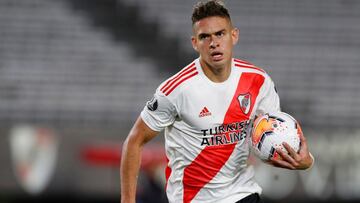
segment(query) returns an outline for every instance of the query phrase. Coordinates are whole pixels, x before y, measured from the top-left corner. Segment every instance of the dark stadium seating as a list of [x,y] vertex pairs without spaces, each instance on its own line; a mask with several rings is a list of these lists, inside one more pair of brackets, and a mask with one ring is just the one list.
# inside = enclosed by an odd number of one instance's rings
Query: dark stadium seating
[[103,124],[109,122],[115,125],[123,124],[125,127],[132,123],[143,106],[146,100],[150,98],[160,81],[153,61],[136,55],[126,42],[115,42],[107,31],[94,28],[90,23],[88,18],[82,14],[73,12],[65,2],[59,1],[2,1],[0,8],[1,21],[0,50],[0,93],[2,100],[0,107],[0,120],[4,122],[64,122],[68,124],[85,122],[89,125]]

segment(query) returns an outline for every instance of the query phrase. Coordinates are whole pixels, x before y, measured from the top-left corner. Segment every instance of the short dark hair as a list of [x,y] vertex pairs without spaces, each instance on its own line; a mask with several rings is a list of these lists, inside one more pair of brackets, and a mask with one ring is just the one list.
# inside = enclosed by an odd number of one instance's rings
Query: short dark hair
[[223,17],[229,19],[231,22],[231,19],[228,11],[225,7],[224,3],[218,0],[209,0],[211,1],[203,2],[199,2],[194,6],[192,16],[192,23],[193,25],[198,21],[205,18],[215,16]]

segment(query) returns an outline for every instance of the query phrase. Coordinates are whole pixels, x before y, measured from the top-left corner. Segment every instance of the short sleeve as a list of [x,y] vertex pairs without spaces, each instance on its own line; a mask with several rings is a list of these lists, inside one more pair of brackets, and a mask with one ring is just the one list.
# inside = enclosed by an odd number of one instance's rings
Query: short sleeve
[[271,78],[267,75],[266,75],[263,88],[263,96],[260,101],[256,113],[256,115],[280,111],[280,100],[276,89],[274,83]]
[[171,103],[167,97],[159,91],[157,90],[152,99],[146,103],[145,107],[144,108],[141,113],[141,117],[146,124],[153,130],[158,132],[163,130],[166,127],[170,125],[175,121],[176,115],[177,115],[175,106]]

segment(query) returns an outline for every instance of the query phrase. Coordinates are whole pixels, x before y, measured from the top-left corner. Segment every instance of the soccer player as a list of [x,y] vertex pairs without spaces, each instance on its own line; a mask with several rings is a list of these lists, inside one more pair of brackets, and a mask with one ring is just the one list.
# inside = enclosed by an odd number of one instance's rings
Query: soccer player
[[[169,202],[173,203],[204,202],[224,203],[247,202],[262,202],[259,196],[261,189],[253,179],[254,173],[252,167],[247,164],[249,153],[249,138],[248,127],[250,122],[257,115],[280,110],[279,98],[271,78],[261,69],[248,62],[233,58],[233,46],[238,42],[239,30],[233,26],[228,11],[221,2],[212,0],[207,2],[200,2],[194,8],[192,16],[193,35],[191,41],[194,49],[199,53],[199,57],[173,76],[163,82],[157,89],[152,99],[148,102],[138,118],[124,143],[121,164],[121,199],[123,203],[134,203],[142,149],[143,145],[156,136],[160,131],[165,130],[165,147],[168,160],[166,171],[166,191]],[[298,154],[288,145],[284,144],[289,154],[278,151],[283,160],[272,160],[271,165],[291,169],[307,169],[312,165],[313,159],[308,150],[305,136],[301,135],[301,147]]]

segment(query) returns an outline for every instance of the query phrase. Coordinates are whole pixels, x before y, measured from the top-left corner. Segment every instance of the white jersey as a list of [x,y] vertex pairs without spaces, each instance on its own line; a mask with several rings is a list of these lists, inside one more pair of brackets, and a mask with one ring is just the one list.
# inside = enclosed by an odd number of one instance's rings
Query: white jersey
[[235,202],[252,193],[261,193],[261,189],[253,179],[254,174],[252,166],[247,164],[250,149],[248,127],[251,119],[258,114],[280,110],[279,97],[269,76],[261,69],[249,63],[236,59],[232,61],[231,73],[228,79],[221,83],[215,83],[208,79],[202,69],[198,58],[189,65],[159,86],[152,100],[148,102],[141,114],[142,119],[152,130],[159,131],[165,130],[165,147],[168,160],[166,172],[167,185],[166,190],[168,199],[170,203],[206,202],[223,203]]

